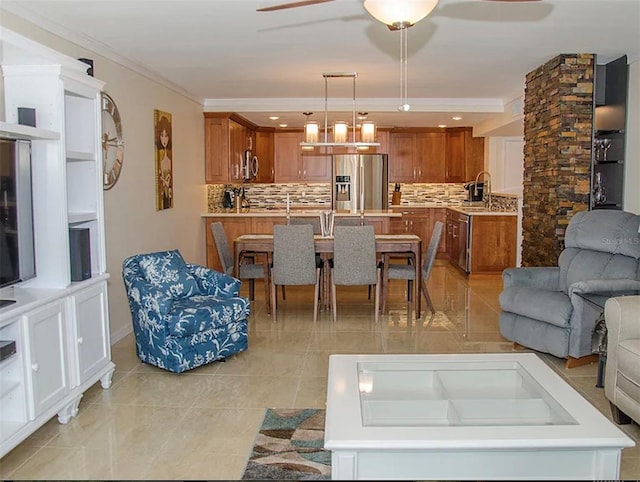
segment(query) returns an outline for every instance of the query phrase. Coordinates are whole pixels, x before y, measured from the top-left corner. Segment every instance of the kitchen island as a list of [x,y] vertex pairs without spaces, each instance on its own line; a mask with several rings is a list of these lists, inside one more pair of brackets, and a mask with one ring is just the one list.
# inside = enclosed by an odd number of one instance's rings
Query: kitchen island
[[[438,252],[438,258],[448,260],[453,264],[460,267],[467,274],[500,274],[504,268],[515,266],[517,211],[489,210],[480,204],[405,203],[400,205],[392,205],[389,210],[370,210],[363,212],[367,223],[373,225],[376,234],[416,234],[422,239],[423,247],[427,247],[436,221],[444,222],[446,229],[441,241]],[[249,210],[238,212],[234,210],[207,213],[202,215],[205,225],[207,266],[220,271],[221,267],[210,226],[214,222],[222,222],[230,245],[239,235],[250,234],[272,234],[274,224],[286,224],[286,210],[253,207]],[[290,211],[290,217],[317,216],[328,208],[324,206],[292,205]],[[460,226],[453,225],[446,213],[472,220],[472,230],[465,230],[467,236],[462,247]],[[359,212],[336,211],[335,217],[361,217]],[[464,254],[464,267],[459,264],[460,254]],[[472,255],[468,250],[467,240],[473,249]],[[467,259],[472,260],[467,266]]]

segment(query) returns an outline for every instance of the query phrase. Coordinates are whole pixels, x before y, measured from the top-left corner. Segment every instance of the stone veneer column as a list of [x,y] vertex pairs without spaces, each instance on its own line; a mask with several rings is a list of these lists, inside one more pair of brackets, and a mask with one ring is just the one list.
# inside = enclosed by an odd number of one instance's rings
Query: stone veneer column
[[564,233],[570,218],[577,212],[587,210],[589,206],[593,114],[594,70],[595,58],[593,54],[561,54],[530,73],[526,77],[524,112],[524,141],[523,223],[522,266],[555,266],[564,245]]

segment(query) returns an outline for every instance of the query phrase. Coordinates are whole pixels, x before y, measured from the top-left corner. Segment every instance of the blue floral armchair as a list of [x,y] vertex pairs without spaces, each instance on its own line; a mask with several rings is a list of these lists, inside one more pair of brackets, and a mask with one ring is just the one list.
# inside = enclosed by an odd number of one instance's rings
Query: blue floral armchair
[[246,350],[248,346],[247,321],[250,311],[249,299],[238,296],[241,281],[233,277],[204,267],[186,263],[178,250],[165,251],[131,256],[123,261],[123,278],[131,310],[137,354],[141,361],[174,372],[183,372]]

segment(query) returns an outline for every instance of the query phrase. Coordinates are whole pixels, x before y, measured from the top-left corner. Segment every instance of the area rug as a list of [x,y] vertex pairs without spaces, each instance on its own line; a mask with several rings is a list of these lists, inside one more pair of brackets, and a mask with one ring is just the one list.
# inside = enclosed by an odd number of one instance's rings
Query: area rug
[[324,432],[325,410],[317,409],[267,409],[263,422],[255,441],[251,455],[242,478],[244,480],[329,480],[331,475],[331,455],[329,451],[324,450]]

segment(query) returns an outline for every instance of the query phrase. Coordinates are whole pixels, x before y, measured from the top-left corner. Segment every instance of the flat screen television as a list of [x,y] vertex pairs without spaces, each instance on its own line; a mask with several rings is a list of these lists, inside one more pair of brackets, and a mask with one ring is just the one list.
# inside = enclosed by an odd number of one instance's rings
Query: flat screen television
[[30,142],[25,140],[6,139],[0,138],[0,287],[8,286],[32,278],[36,275],[32,198],[31,165],[31,149]]

